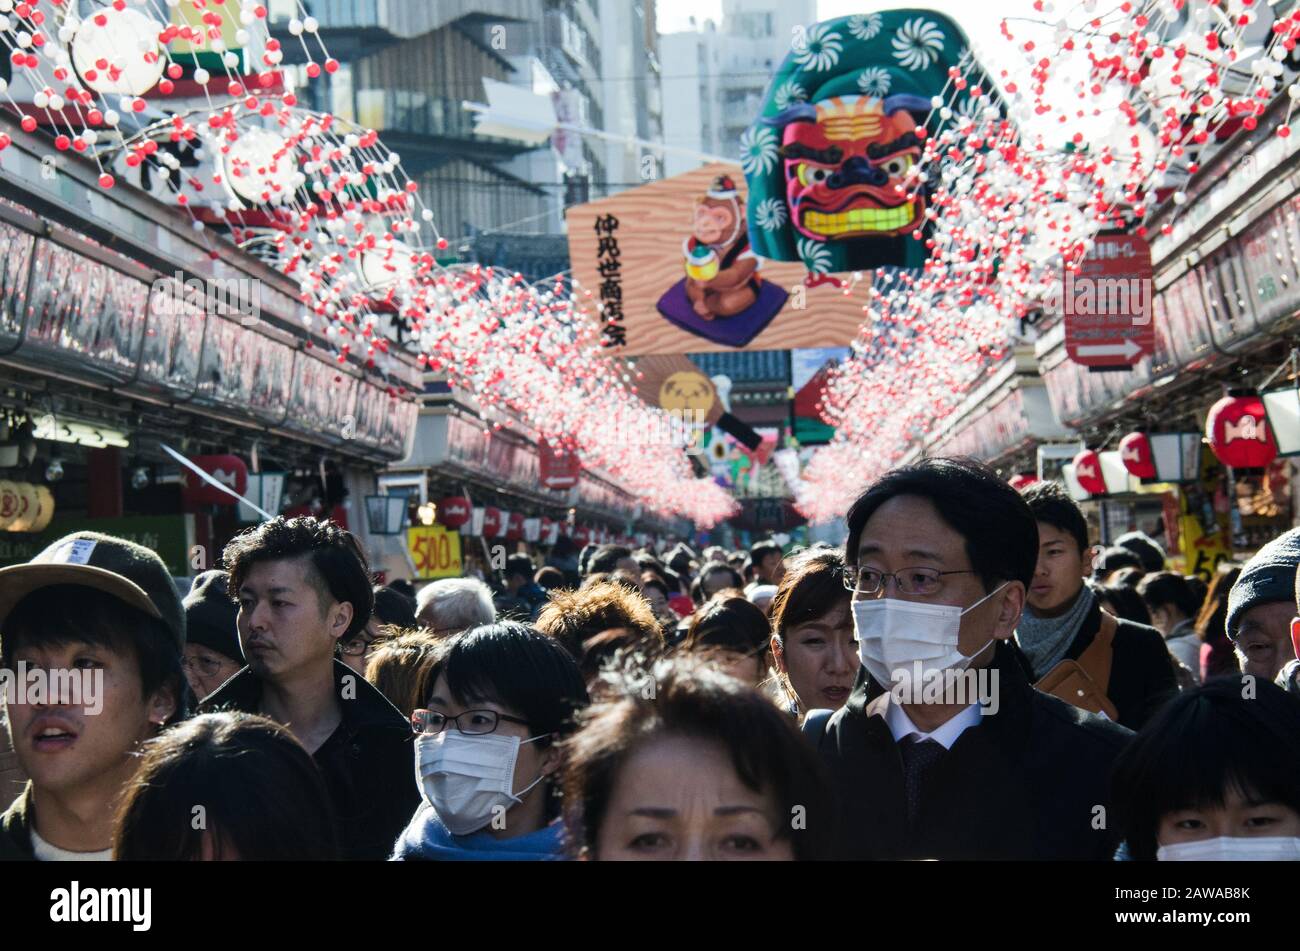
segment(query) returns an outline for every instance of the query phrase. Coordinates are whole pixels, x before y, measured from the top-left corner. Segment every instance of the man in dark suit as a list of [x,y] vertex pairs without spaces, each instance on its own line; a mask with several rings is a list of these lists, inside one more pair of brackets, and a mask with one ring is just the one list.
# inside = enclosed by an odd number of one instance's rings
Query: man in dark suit
[[863,669],[847,704],[826,721],[811,715],[809,731],[831,769],[840,802],[840,857],[874,859],[1107,859],[1117,843],[1108,814],[1108,773],[1112,761],[1131,735],[1128,730],[1031,688],[1010,644],[1035,567],[1038,543],[1035,520],[1021,497],[986,467],[968,460],[930,459],[888,473],[857,500],[847,516],[846,585],[852,588],[854,623]]

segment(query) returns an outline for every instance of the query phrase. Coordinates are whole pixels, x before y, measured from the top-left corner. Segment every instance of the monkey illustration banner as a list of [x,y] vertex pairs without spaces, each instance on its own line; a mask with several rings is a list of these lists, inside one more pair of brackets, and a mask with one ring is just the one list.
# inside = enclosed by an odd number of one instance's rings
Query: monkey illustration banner
[[[922,159],[924,138],[943,124],[943,115],[931,103],[955,85],[959,91],[952,111],[967,112],[981,107],[969,94],[974,86],[996,97],[996,91],[970,53],[965,35],[949,17],[926,9],[898,9],[844,17],[814,24],[801,31],[768,87],[759,119],[742,135],[742,163],[748,186],[748,222],[753,251],[768,259],[803,263],[813,284],[829,279],[826,275],[888,267],[920,268],[927,258],[927,186],[916,187],[913,168]],[[937,180],[934,169],[923,169],[931,183]]]
[[869,274],[850,275],[839,285],[806,286],[803,264],[767,260],[750,245],[752,229],[747,219],[745,182],[739,166],[718,163],[567,210],[567,220],[572,267],[580,303],[601,328],[602,344],[612,353],[623,355],[669,354],[740,349],[763,350],[849,345],[861,324],[870,285]]

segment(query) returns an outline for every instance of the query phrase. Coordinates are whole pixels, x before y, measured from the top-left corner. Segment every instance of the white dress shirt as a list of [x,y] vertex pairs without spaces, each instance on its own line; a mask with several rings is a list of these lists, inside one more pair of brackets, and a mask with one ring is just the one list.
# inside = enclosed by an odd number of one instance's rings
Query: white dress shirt
[[933,740],[941,745],[946,749],[950,749],[964,731],[973,726],[978,726],[981,721],[982,709],[978,703],[972,703],[931,733],[920,730],[913,722],[902,705],[898,703],[890,696],[885,713],[885,720],[896,742],[901,742],[905,737],[915,734],[918,742],[928,739]]

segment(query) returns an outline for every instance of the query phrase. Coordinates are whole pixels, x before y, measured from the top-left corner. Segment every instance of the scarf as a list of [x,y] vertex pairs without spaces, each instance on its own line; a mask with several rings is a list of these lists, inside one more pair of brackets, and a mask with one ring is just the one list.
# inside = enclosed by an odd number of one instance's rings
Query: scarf
[[435,861],[534,861],[563,860],[562,824],[557,821],[535,832],[501,840],[483,831],[461,836],[450,833],[431,807],[425,805],[414,817],[397,841],[391,860],[400,861],[418,860]]
[[1096,602],[1095,595],[1085,583],[1070,609],[1058,617],[1046,618],[1036,617],[1029,606],[1025,606],[1015,634],[1018,645],[1028,658],[1037,678],[1044,676],[1063,659]]

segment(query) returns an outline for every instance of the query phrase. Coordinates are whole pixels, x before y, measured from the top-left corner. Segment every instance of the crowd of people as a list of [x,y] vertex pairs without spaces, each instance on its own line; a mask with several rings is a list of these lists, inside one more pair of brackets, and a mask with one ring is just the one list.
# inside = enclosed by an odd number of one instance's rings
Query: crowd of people
[[[1019,493],[978,462],[931,458],[891,472],[867,489],[847,513],[846,544],[788,551],[767,539],[745,551],[556,546],[543,564],[512,554],[498,577],[374,585],[366,554],[346,529],[309,518],[274,518],[235,537],[182,597],[158,554],[124,539],[85,531],[59,539],[29,562],[0,569],[0,666],[7,679],[0,761],[0,860],[335,859],[451,860],[672,859],[1300,859],[1300,528],[1281,535],[1241,566],[1221,565],[1209,582],[1169,570],[1160,544],[1136,531],[1098,548],[1079,507],[1056,482],[1037,482]],[[72,675],[35,699],[14,686],[61,672]]]

